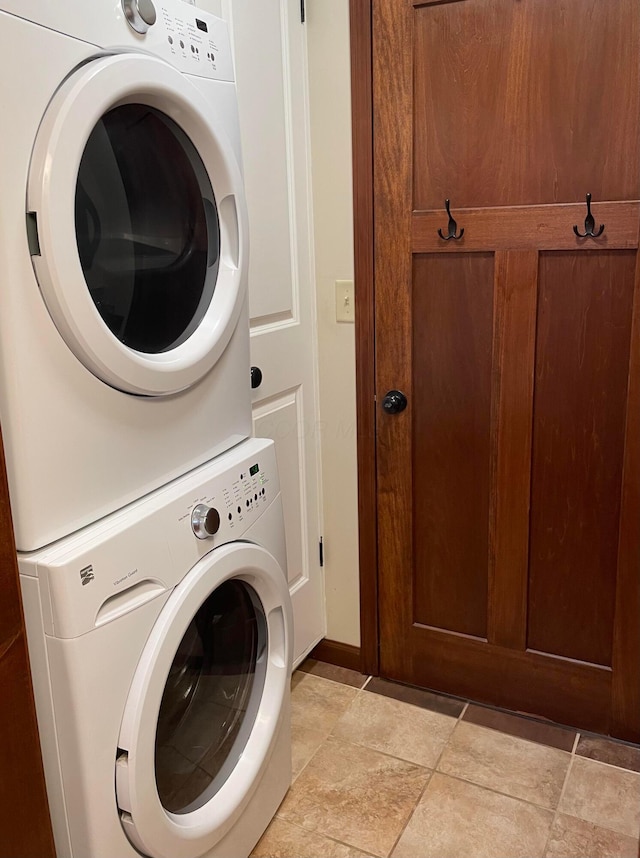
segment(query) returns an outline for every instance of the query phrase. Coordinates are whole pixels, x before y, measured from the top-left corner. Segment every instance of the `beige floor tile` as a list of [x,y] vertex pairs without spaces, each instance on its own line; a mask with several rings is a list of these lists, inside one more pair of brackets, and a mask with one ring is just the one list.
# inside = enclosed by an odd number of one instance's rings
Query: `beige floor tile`
[[291,824],[281,819],[275,818],[251,854],[250,858],[368,858],[366,853],[313,832]]
[[434,767],[456,724],[457,719],[374,694],[361,693],[337,723],[332,735],[342,740],[363,745],[426,767]]
[[431,773],[423,768],[379,753],[373,750],[330,738],[321,747],[297,779],[280,808],[278,815],[291,823],[319,832],[377,856],[387,856],[404,827]]
[[294,674],[292,682],[292,742],[293,778],[297,776],[331,732],[335,724],[352,702],[358,693],[357,689],[306,673],[298,671]]
[[438,766],[438,770],[489,788],[553,809],[557,806],[571,757],[568,753],[464,722],[459,722]]
[[396,858],[541,858],[553,819],[552,812],[504,795],[441,774],[435,773],[392,855]]
[[613,767],[592,760],[575,757],[560,806],[561,811],[636,838],[640,831],[640,774]]
[[638,843],[637,839],[596,825],[592,823],[570,816],[559,814],[553,826],[544,858],[638,858]]

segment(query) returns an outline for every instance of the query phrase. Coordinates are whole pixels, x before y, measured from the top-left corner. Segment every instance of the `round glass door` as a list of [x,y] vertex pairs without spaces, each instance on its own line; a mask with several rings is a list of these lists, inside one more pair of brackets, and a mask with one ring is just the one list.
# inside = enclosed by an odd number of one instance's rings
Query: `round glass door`
[[32,263],[49,315],[69,349],[98,379],[123,392],[145,396],[169,396],[194,386],[214,367],[228,344],[240,317],[247,290],[248,224],[243,182],[237,155],[227,131],[235,128],[234,118],[216,111],[217,82],[211,81],[206,96],[183,74],[158,58],[128,53],[99,57],[81,66],[61,84],[51,100],[38,131],[30,165],[27,204]]
[[247,542],[228,543],[203,556],[178,584],[159,613],[148,636],[131,683],[116,750],[115,787],[120,820],[127,837],[141,854],[159,858],[173,853],[185,858],[197,858],[222,840],[239,819],[268,765],[280,737],[288,736],[292,627],[292,611],[286,574],[274,556],[262,547]]
[[219,586],[201,606],[183,636],[172,664],[162,697],[155,740],[155,767],[158,795],[165,810],[178,814],[190,813],[211,799],[230,771],[234,769],[250,735],[264,687],[266,628],[264,612],[254,590],[244,582],[232,579]]
[[108,328],[125,346],[150,355],[173,349],[183,343],[200,324],[214,294],[220,255],[220,234],[214,193],[202,160],[186,135],[167,115],[146,105],[133,103],[112,108],[101,118],[91,132],[80,163],[75,196],[75,223],[80,264],[93,302]]

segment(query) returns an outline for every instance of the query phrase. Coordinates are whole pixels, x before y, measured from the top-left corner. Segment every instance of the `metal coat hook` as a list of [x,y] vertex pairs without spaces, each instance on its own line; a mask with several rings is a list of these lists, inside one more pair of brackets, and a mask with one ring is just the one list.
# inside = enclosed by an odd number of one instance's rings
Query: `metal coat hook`
[[464,233],[464,228],[461,229],[459,235],[456,235],[457,227],[457,223],[450,213],[450,200],[446,198],[445,203],[446,211],[449,217],[448,226],[448,233],[445,237],[441,229],[438,229],[438,233],[441,239],[447,241],[451,239],[457,240],[461,239]]
[[580,238],[589,237],[599,237],[603,232],[605,228],[604,224],[600,225],[599,230],[595,233],[595,221],[591,211],[591,193],[586,193],[587,215],[584,223],[585,227],[585,233],[580,233],[577,226],[575,224],[573,228],[575,235]]

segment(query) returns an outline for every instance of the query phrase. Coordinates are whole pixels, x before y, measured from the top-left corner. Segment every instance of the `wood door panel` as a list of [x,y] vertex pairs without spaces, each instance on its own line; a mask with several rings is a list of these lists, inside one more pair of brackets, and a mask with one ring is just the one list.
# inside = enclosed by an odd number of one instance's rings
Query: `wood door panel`
[[[492,645],[477,639],[415,626],[411,632],[412,644],[400,669],[393,675],[400,681],[531,714],[541,714],[562,724],[576,725],[576,712],[582,729],[607,732],[610,725],[611,670],[530,651],[520,652],[504,647]],[[381,649],[381,672],[386,673],[386,653]]]
[[493,300],[493,254],[432,255],[415,256],[413,283],[413,476],[417,490],[414,502],[415,622],[481,637],[486,637],[488,560]]
[[[636,740],[640,739],[640,268],[637,262],[640,219],[640,6],[633,0],[404,0],[373,0],[373,40],[377,494],[380,669],[384,676]],[[606,229],[600,237],[576,238],[573,227],[584,230],[586,192],[593,194],[593,218]],[[388,415],[380,405],[390,387],[404,389],[410,403],[404,414]],[[463,238],[444,242],[437,230],[447,231],[446,197]]]
[[490,556],[488,620],[488,641],[492,643],[523,651],[526,646],[526,630],[528,575],[529,514],[532,431],[532,401],[534,380],[536,311],[538,283],[538,255],[534,250],[500,252],[495,255],[492,420],[492,473],[490,517]]
[[617,576],[618,582],[614,628],[613,674],[612,683],[612,733],[629,741],[640,742],[640,525],[640,272],[640,254],[638,254],[636,269],[626,416],[626,439],[624,459]]
[[[640,179],[638,159],[630,156],[626,142],[636,134],[640,115],[639,57],[636,52],[638,18],[634,0],[563,0],[557,3],[546,0],[469,0],[418,7],[414,13],[415,44],[414,59],[414,209],[434,209],[449,197],[455,207],[523,205],[579,201],[590,191],[595,200],[622,200],[638,198]],[[618,70],[631,70],[621,86]]]
[[610,665],[615,594],[631,322],[636,254],[630,251],[541,254],[540,262],[531,502],[528,647],[592,663]]

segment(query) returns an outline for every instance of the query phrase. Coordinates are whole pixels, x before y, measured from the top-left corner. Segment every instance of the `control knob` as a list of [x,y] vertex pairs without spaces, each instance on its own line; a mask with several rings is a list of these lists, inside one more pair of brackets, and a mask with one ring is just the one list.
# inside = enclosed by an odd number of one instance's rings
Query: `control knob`
[[151,26],[155,25],[156,19],[156,11],[152,0],[121,0],[124,14],[128,23],[134,31],[141,34],[145,34]]
[[220,516],[217,510],[204,504],[199,504],[194,507],[191,516],[191,523],[192,529],[196,537],[200,539],[205,539],[214,535],[218,532],[220,525]]

